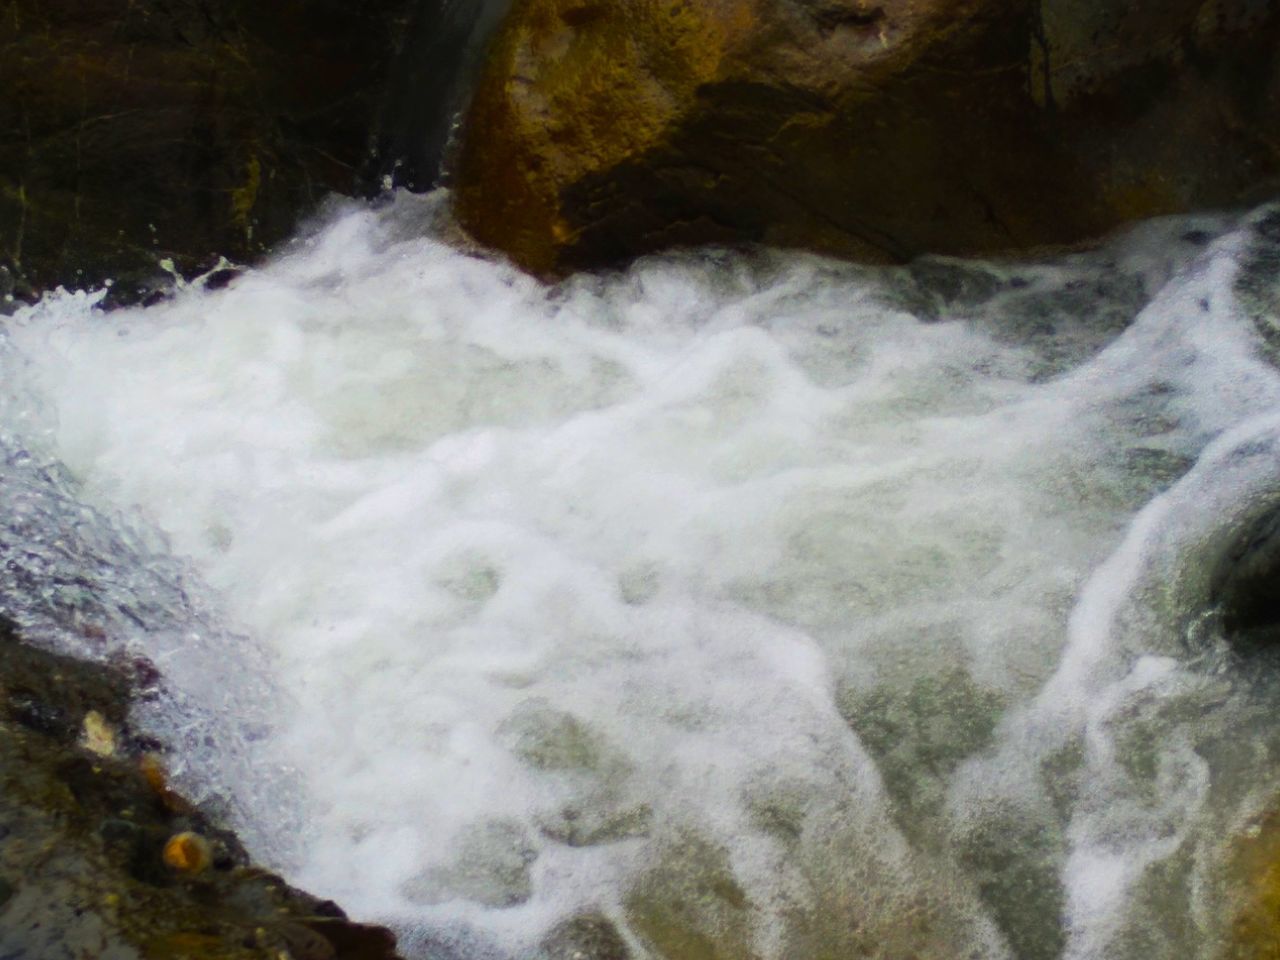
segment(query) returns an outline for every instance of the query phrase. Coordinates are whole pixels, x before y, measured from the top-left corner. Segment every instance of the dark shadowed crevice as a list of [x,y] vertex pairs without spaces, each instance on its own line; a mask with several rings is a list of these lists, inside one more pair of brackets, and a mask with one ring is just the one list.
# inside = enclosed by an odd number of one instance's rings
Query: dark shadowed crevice
[[1223,631],[1231,644],[1244,651],[1270,647],[1280,640],[1280,508],[1275,508],[1246,530],[1235,548],[1224,557],[1212,579],[1210,605],[1219,612]]
[[418,0],[411,11],[402,43],[391,70],[386,96],[381,107],[369,158],[360,176],[361,191],[374,196],[390,185],[424,193],[438,184],[457,114],[465,104],[474,75],[479,66],[489,37],[508,8],[510,0]]

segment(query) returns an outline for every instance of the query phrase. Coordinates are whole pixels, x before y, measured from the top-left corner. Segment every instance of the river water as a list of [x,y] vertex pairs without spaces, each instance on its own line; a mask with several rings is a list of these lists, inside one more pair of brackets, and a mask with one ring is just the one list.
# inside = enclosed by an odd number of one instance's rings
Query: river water
[[334,207],[267,264],[214,291],[198,282],[151,308],[100,312],[93,294],[53,294],[0,326],[0,605],[48,643],[93,656],[148,655],[167,678],[139,719],[173,745],[178,777],[294,882],[399,931],[407,954],[424,957],[573,956],[704,959],[1217,957],[1229,922],[1231,846],[1280,794],[1280,665],[1266,647],[1266,616],[1222,614],[1236,566],[1268,567],[1280,503],[1279,214],[1272,210],[1144,223],[1092,252],[1006,265],[930,258],[903,269],[861,268],[794,253],[702,251],[646,259],[622,274],[578,277],[549,289],[454,242],[440,195]]

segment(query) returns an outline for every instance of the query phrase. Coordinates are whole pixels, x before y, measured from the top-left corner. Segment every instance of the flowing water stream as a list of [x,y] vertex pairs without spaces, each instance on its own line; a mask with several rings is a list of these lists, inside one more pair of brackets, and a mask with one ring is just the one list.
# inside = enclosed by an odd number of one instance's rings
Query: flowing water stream
[[652,258],[619,275],[578,277],[550,289],[453,243],[441,195],[336,207],[268,264],[215,291],[196,283],[157,307],[102,313],[93,294],[55,294],[0,325],[0,605],[45,642],[93,656],[145,654],[162,669],[166,687],[138,710],[174,750],[180,779],[295,882],[399,930],[406,953],[420,957],[587,956],[714,960],[1218,957],[1230,912],[1225,871],[1231,845],[1280,793],[1280,661],[1270,653],[1266,584],[1280,535],[1279,212],[1145,223],[1094,252],[1014,265],[928,259],[901,270],[849,266],[795,253],[706,251]]

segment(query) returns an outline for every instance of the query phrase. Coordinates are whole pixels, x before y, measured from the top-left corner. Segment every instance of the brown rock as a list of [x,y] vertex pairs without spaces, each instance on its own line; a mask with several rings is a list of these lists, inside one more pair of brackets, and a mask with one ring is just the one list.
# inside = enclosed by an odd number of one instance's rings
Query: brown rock
[[866,260],[903,260],[922,253],[980,254],[1076,243],[1133,218],[1242,202],[1280,185],[1280,76],[1275,53],[1280,36],[1280,8],[1248,0],[775,0],[516,0],[473,99],[456,168],[457,210],[470,232],[533,271],[552,273],[616,262],[675,244],[750,241],[799,246]]
[[1227,879],[1233,897],[1227,902],[1231,910],[1229,927],[1219,956],[1224,960],[1272,960],[1280,956],[1280,816],[1273,810],[1259,817],[1236,839],[1227,864]]

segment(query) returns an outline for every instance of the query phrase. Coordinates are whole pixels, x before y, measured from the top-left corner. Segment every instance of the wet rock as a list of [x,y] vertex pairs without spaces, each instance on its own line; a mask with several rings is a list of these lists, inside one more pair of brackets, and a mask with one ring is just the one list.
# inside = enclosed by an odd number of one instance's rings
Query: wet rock
[[158,264],[168,258],[180,274],[199,272],[219,254],[245,262],[291,232],[298,216],[329,191],[353,191],[408,4],[405,0],[378,0],[354,5],[335,0],[288,0],[266,4],[240,0],[5,0],[0,9],[0,224],[0,265],[7,273],[0,294],[24,298],[54,285],[95,286],[112,277],[115,302],[142,301],[167,279]]
[[396,948],[396,938],[387,928],[350,923],[344,916],[320,916],[305,921],[306,928],[323,937],[333,948],[335,957],[345,960],[383,960],[394,955]]
[[[12,626],[0,619],[0,955],[11,960],[59,960],[93,956],[105,960],[155,960],[180,957],[227,960],[394,960],[395,939],[387,930],[349,923],[333,905],[291,888],[272,874],[253,868],[236,837],[187,804],[168,804],[142,769],[140,749],[128,726],[128,704],[135,691],[128,671],[59,657],[22,644]],[[115,731],[114,751],[90,750],[81,733],[99,723]]]
[[472,826],[463,832],[454,861],[446,866],[427,870],[404,885],[404,895],[417,903],[432,904],[460,898],[491,907],[511,907],[527,902],[533,894],[532,865],[537,857],[537,850],[527,832],[518,822],[501,820]]
[[1280,816],[1273,810],[1258,818],[1246,828],[1236,840],[1227,865],[1227,884],[1233,894],[1234,904],[1220,956],[1221,960],[1262,960],[1280,955]]
[[13,628],[0,617],[0,719],[48,737],[63,745],[72,745],[80,738],[87,716],[94,713],[99,723],[119,729],[125,729],[130,693],[129,680],[121,670],[60,657],[55,657],[19,642]]
[[942,811],[948,777],[965,758],[990,745],[1003,705],[1000,695],[977,685],[967,670],[955,665],[909,661],[889,681],[867,691],[845,686],[838,697],[840,711],[876,760],[893,803],[894,819],[907,836],[916,838],[920,824],[929,822]]
[[1261,348],[1264,355],[1274,364],[1280,366],[1280,210],[1274,207],[1263,211],[1254,224],[1252,241],[1243,256],[1234,286],[1236,301],[1253,321],[1262,341]]
[[534,768],[542,771],[599,769],[614,761],[602,738],[571,713],[555,709],[547,700],[537,698],[524,702],[500,725],[499,734],[512,753]]
[[1061,922],[1066,906],[1060,871],[1065,843],[1055,820],[1016,809],[995,807],[965,829],[955,850],[966,874],[976,879],[979,897],[1019,960],[1055,960],[1063,955],[1066,945],[1066,933]]
[[871,261],[904,261],[926,252],[970,255],[1080,242],[1134,218],[1241,202],[1280,186],[1280,150],[1271,134],[1280,118],[1280,7],[1246,0],[1156,0],[1128,5],[1102,0],[929,0],[723,0],[694,4],[670,0],[517,0],[491,54],[469,111],[456,174],[459,216],[474,235],[533,271],[553,273],[616,262],[673,245],[750,241],[799,246]]
[[726,852],[689,834],[665,851],[664,858],[641,878],[627,896],[625,906],[628,925],[656,954],[669,960],[749,960],[757,955],[752,948],[751,903],[732,872]]
[[1223,631],[1235,648],[1243,650],[1274,646],[1280,639],[1280,509],[1264,515],[1243,532],[1236,545],[1222,560],[1211,582],[1211,607],[1219,612]]
[[539,827],[546,837],[572,847],[586,847],[607,844],[648,835],[652,821],[652,808],[647,804],[628,803],[620,794],[605,789],[587,793],[582,801],[565,805],[553,814],[539,819]]
[[631,955],[624,941],[613,924],[606,918],[597,914],[587,914],[564,921],[553,928],[541,942],[533,960],[630,960]]
[[628,801],[625,790],[620,789],[632,772],[625,758],[602,735],[573,714],[556,708],[544,698],[533,698],[522,703],[499,725],[498,733],[507,749],[530,768],[559,778],[564,785],[573,787],[574,799],[552,813],[538,817],[538,827],[546,837],[569,846],[580,847],[601,845],[647,834],[653,815],[649,804]]

